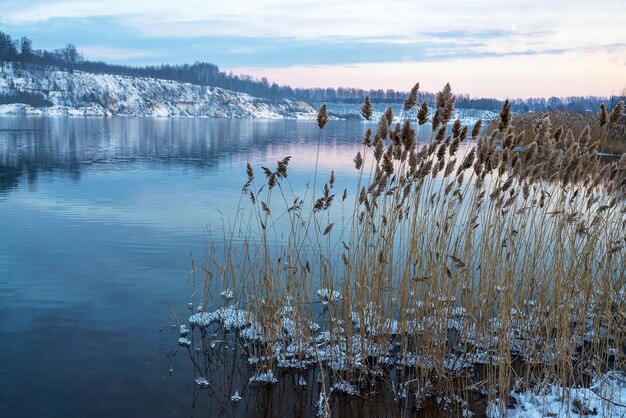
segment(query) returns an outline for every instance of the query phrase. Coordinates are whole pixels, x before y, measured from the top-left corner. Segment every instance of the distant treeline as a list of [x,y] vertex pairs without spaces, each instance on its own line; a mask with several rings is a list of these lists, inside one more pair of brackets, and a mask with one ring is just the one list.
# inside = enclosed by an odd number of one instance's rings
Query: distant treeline
[[[30,38],[13,39],[10,35],[0,32],[0,61],[9,61],[54,66],[72,70],[79,70],[92,73],[102,73],[164,79],[223,88],[246,93],[258,97],[270,99],[286,98],[311,102],[349,102],[360,103],[367,94],[373,102],[401,102],[407,96],[407,92],[392,90],[368,90],[353,88],[294,88],[271,83],[264,77],[259,80],[247,75],[236,75],[222,71],[214,64],[201,62],[180,65],[132,66],[108,64],[102,61],[86,61],[73,44],[69,44],[64,48],[52,50],[34,50]],[[591,96],[582,97],[513,99],[511,109],[515,112],[525,112],[557,109],[582,112],[597,111],[601,102],[607,102],[607,98]],[[501,110],[502,100],[486,98],[472,98],[467,95],[458,95],[456,103],[456,107],[496,111]],[[434,93],[420,92],[420,99],[430,103],[434,102]],[[608,99],[610,105],[622,99],[617,96]]]

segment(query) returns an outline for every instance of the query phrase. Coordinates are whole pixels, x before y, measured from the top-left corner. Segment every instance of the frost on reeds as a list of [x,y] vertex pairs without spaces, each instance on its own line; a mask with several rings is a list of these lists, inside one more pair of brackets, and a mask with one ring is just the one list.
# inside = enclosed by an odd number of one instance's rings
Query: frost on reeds
[[[408,119],[392,127],[393,113],[390,108],[378,121],[374,136],[367,125],[364,143],[353,161],[357,171],[356,187],[337,192],[334,173],[327,179],[316,179],[324,186],[303,197],[293,195],[288,178],[289,156],[272,168],[261,167],[261,176],[248,164],[241,206],[225,229],[223,244],[210,244],[206,262],[194,269],[195,291],[191,306],[213,307],[190,317],[189,353],[201,378],[209,378],[216,341],[231,340],[244,356],[251,382],[271,375],[271,382],[305,370],[316,375],[321,409],[325,415],[337,393],[367,395],[373,388],[384,386],[404,408],[420,408],[429,397],[462,404],[468,392],[488,398],[491,413],[505,414],[511,393],[553,393],[560,387],[561,398],[583,386],[604,398],[593,407],[624,413],[624,406],[605,397],[601,383],[588,386],[608,373],[618,376],[625,370],[626,281],[624,253],[626,242],[626,157],[608,161],[597,156],[598,143],[587,126],[575,134],[567,125],[554,129],[552,116],[533,122],[532,134],[519,130],[506,102],[497,127],[481,136],[479,123],[470,131],[458,121],[448,127],[454,108],[454,97],[448,84],[435,96],[432,140],[422,143]],[[429,108],[424,101],[419,108],[417,84],[401,112],[417,112],[420,129]],[[329,122],[323,106],[317,121],[321,129]],[[372,110],[367,99],[362,112],[369,125]]]

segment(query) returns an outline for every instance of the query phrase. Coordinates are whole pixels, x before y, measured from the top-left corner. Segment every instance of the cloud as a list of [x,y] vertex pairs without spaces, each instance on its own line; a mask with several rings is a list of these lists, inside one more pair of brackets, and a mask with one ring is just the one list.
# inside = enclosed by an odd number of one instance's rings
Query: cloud
[[[89,58],[110,60],[132,64],[181,63],[199,60],[212,62],[226,68],[270,71],[265,75],[275,74],[282,83],[292,79],[285,74],[298,68],[308,74],[303,80],[313,80],[310,68],[336,69],[341,75],[350,68],[362,75],[354,80],[365,80],[365,67],[377,71],[392,63],[399,68],[430,69],[440,66],[445,73],[450,62],[467,62],[467,67],[454,67],[456,71],[477,71],[476,77],[491,74],[494,95],[508,88],[514,91],[517,87],[509,82],[498,87],[496,81],[523,70],[522,78],[550,79],[555,85],[546,85],[549,90],[558,90],[557,71],[564,74],[564,79],[593,81],[580,75],[567,76],[569,69],[583,66],[594,75],[601,74],[603,68],[593,68],[590,62],[570,62],[564,57],[578,57],[583,60],[602,58],[595,66],[606,65],[610,71],[623,67],[623,56],[616,55],[615,51],[623,51],[626,29],[623,20],[624,0],[605,0],[593,3],[583,0],[556,1],[534,0],[519,2],[450,0],[443,5],[417,0],[388,0],[384,2],[364,0],[242,0],[225,2],[214,0],[40,0],[30,1],[10,0],[3,8],[0,23],[21,35],[35,34],[36,47],[48,47],[49,39],[66,39],[59,46],[72,41]],[[329,85],[354,85],[349,77],[344,79],[325,69]],[[605,90],[607,80],[597,80],[592,86]],[[368,79],[378,82],[374,73]],[[296,76],[291,84],[298,85],[299,81]],[[494,77],[495,69],[503,72]],[[19,33],[20,27],[30,31]]]
[[[618,0],[605,0],[600,5],[577,0],[564,3],[533,0],[508,4],[493,0],[476,3],[462,0],[451,0],[443,7],[432,7],[431,3],[403,0],[389,0],[385,2],[358,0],[319,0],[315,2],[300,0],[283,1],[275,0],[258,1],[244,0],[225,2],[213,0],[133,0],[42,0],[31,3],[15,1],[6,6],[0,21],[14,25],[65,19],[107,18],[115,25],[131,29],[144,38],[192,39],[202,37],[264,38],[268,40],[286,38],[295,41],[306,40],[329,44],[353,41],[392,44],[420,44],[428,42],[453,49],[468,43],[482,42],[484,51],[492,52],[565,49],[601,45],[626,39],[626,27],[622,19],[623,3]],[[239,45],[232,50],[244,49],[246,45]]]
[[446,34],[452,37],[461,37],[482,31],[503,32],[510,31],[513,25],[519,30],[544,30],[557,27],[559,31],[580,32],[581,28],[598,28],[608,26],[618,30],[623,22],[619,12],[624,7],[621,0],[608,0],[593,4],[578,0],[549,2],[537,0],[509,3],[498,1],[468,2],[464,0],[450,0],[443,6],[421,1],[403,0],[389,0],[385,2],[361,0],[320,0],[313,2],[306,0],[243,0],[227,2],[212,0],[80,0],[41,0],[34,2],[14,1],[5,8],[1,20],[7,22],[41,22],[57,18],[80,18],[104,16],[114,17],[136,28],[143,34],[158,37],[188,37],[221,35],[244,36],[285,36],[317,39],[339,37],[406,37],[437,34],[439,39]]
[[95,1],[91,0],[80,1],[76,0],[49,0],[51,1],[16,2],[6,5],[3,15],[0,20],[6,23],[16,24],[22,22],[26,23],[31,22],[43,22],[57,18],[79,18],[109,16],[118,16],[130,14],[141,14],[148,10],[155,10],[148,8],[150,2],[143,0],[136,0],[132,2],[128,2],[116,0]]

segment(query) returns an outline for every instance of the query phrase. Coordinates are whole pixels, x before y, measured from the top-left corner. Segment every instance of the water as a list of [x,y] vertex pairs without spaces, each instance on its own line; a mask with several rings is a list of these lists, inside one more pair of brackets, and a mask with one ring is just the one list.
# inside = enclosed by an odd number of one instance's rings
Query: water
[[[0,118],[0,359],[0,416],[14,417],[123,416],[189,416],[194,409],[193,370],[188,358],[176,347],[175,313],[187,314],[186,306],[191,290],[188,280],[191,255],[201,257],[208,225],[215,225],[235,211],[245,177],[245,162],[270,165],[287,155],[293,155],[289,177],[295,189],[303,191],[313,172],[319,131],[315,122],[190,119],[96,118]],[[358,149],[364,126],[360,122],[332,122],[324,130],[318,168],[320,176],[328,176],[334,168],[338,179],[353,176],[352,159]],[[246,413],[220,409],[218,404],[209,405],[210,415]]]

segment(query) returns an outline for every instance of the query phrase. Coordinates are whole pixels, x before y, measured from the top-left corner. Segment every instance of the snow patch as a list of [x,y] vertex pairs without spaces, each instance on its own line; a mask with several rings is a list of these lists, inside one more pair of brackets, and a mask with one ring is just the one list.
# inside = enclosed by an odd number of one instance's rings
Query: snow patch
[[[545,388],[518,393],[514,391],[509,394],[517,403],[507,410],[506,417],[511,418],[539,418],[547,416],[563,417],[576,416],[598,416],[608,418],[621,418],[626,416],[626,376],[615,371],[611,371],[599,377],[594,378],[591,386],[587,388],[567,388],[563,389],[560,385],[552,384]],[[500,417],[500,400],[496,399],[489,404],[487,410],[487,417]]]
[[336,383],[331,387],[331,393],[334,392],[339,392],[355,396],[359,394],[359,392],[356,386],[349,383],[345,381],[341,381]]
[[333,302],[341,300],[341,294],[340,292],[324,288],[322,289],[317,290],[317,294],[320,298],[321,300],[323,305],[327,305],[329,302]]
[[236,403],[240,401],[242,399],[238,392],[239,391],[235,391],[233,395],[231,397],[231,402]]
[[225,329],[229,330],[236,329],[241,329],[252,324],[251,314],[245,310],[239,309],[232,305],[218,309],[212,313],[202,312],[192,315],[189,319],[190,326],[206,327],[215,323],[221,323]]
[[200,377],[195,379],[195,383],[202,389],[207,389],[210,385],[209,381],[205,378],[204,377]]
[[259,383],[274,384],[278,382],[278,380],[273,373],[271,369],[266,372],[257,374],[249,378],[249,382],[252,383]]

